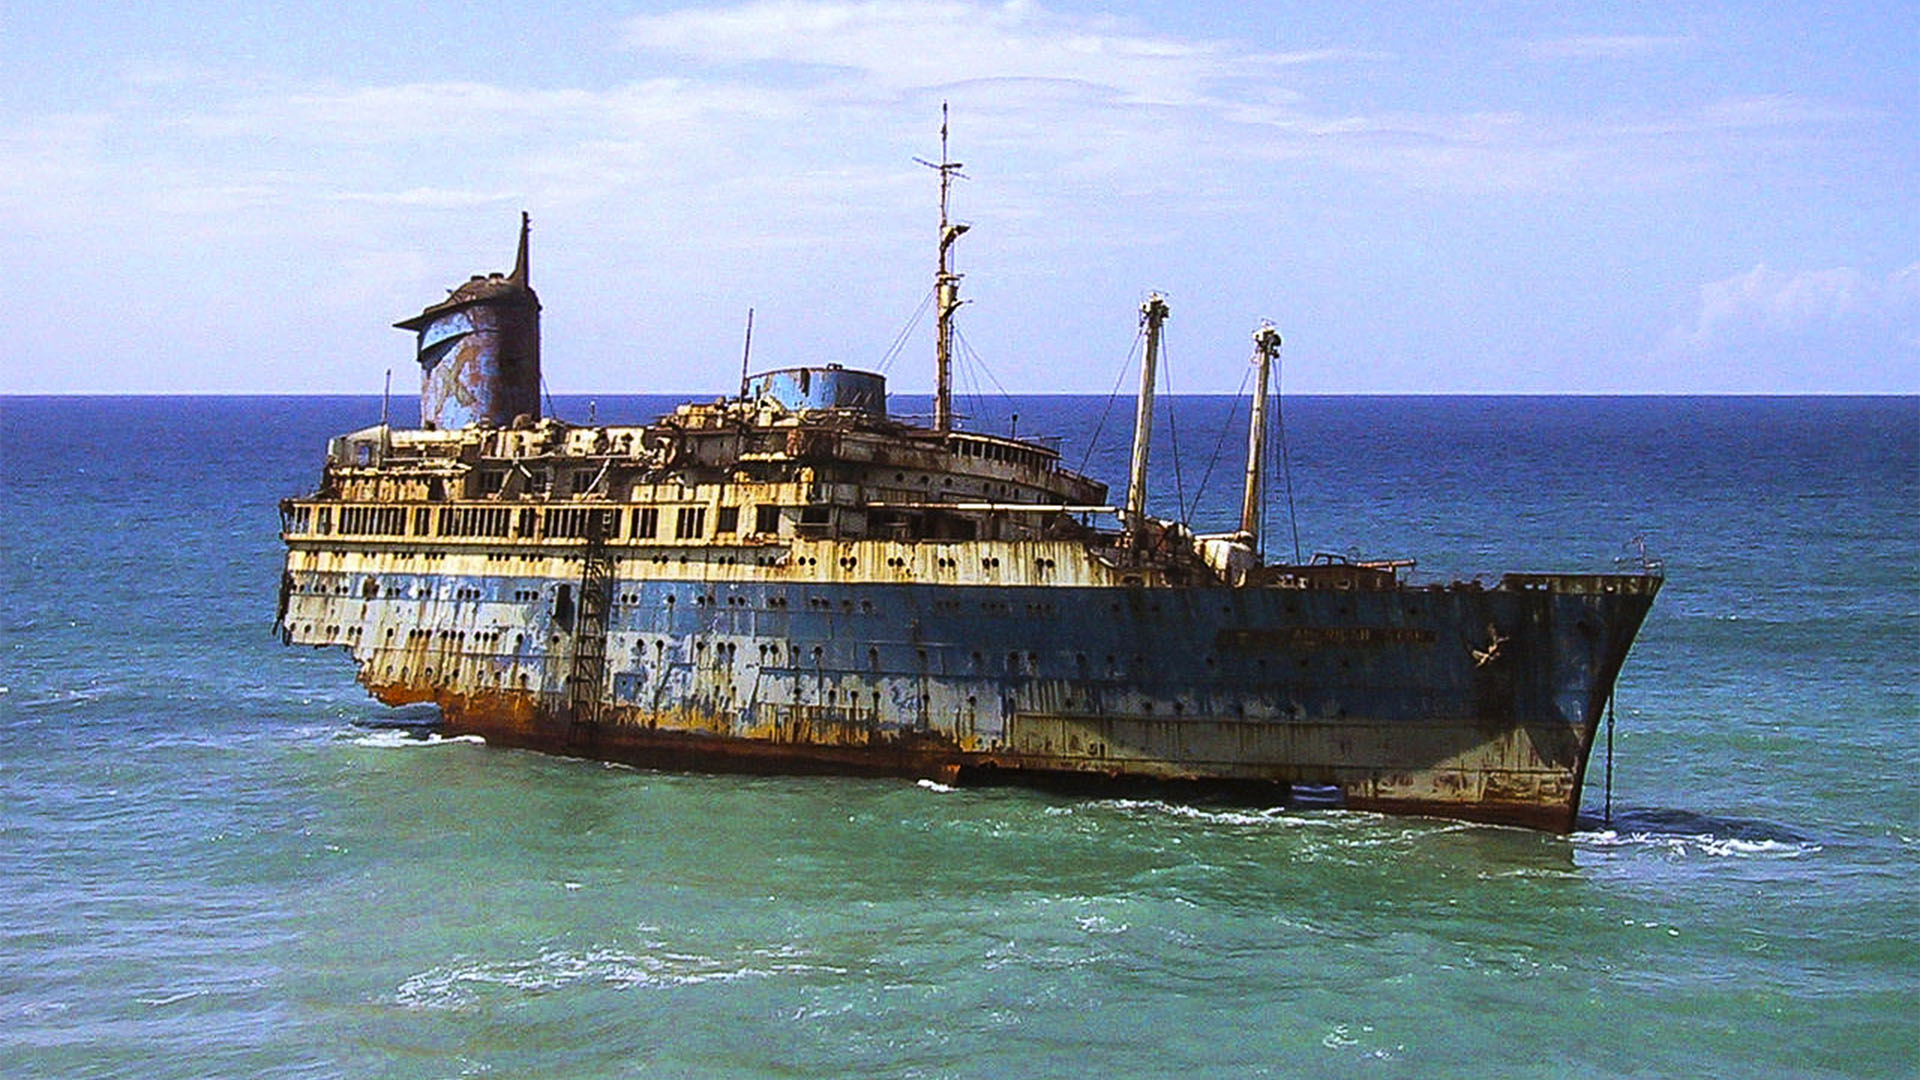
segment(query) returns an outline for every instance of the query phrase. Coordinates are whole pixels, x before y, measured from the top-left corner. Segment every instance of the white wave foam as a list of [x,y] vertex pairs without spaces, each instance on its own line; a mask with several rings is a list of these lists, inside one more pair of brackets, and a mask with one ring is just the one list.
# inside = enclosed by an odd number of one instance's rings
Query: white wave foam
[[1224,809],[1210,809],[1159,800],[1140,800],[1116,799],[1099,801],[1099,805],[1123,811],[1179,818],[1211,824],[1246,827],[1323,825],[1338,822],[1335,815],[1316,813],[1303,813],[1280,807],[1236,810]]
[[99,701],[114,689],[96,684],[85,687],[62,687],[50,688],[36,694],[30,692],[25,700],[19,703],[19,708],[37,710],[55,710],[64,708],[85,706]]
[[1329,1049],[1338,1049],[1358,1045],[1360,1040],[1352,1036],[1350,1024],[1336,1024],[1321,1040],[1323,1046]]
[[1321,1045],[1330,1050],[1343,1051],[1357,1051],[1362,1060],[1381,1061],[1393,1060],[1405,1053],[1404,1043],[1391,1046],[1368,1046],[1376,1037],[1375,1025],[1369,1024],[1338,1023],[1322,1037]]
[[437,966],[409,977],[396,988],[394,1000],[403,1007],[417,1009],[456,1010],[472,1006],[484,994],[513,990],[534,995],[578,984],[593,984],[617,990],[675,987],[710,982],[723,982],[823,969],[792,961],[797,954],[791,949],[752,950],[733,963],[709,957],[665,951],[637,954],[609,948],[582,953],[548,949],[532,959]]
[[205,992],[202,990],[194,989],[154,998],[141,997],[136,999],[139,1003],[154,1007],[162,1007],[200,996]]
[[351,740],[354,745],[385,749],[464,744],[485,745],[485,738],[479,735],[462,735],[446,737],[430,732],[423,735],[399,729],[381,729],[362,735]]
[[1630,918],[1626,918],[1621,921],[1624,926],[1632,927],[1636,926],[1651,930],[1664,930],[1668,936],[1677,937],[1681,934],[1678,927],[1654,921],[1640,921]]
[[1822,845],[1807,842],[1791,842],[1768,839],[1751,840],[1734,837],[1721,837],[1710,833],[1682,834],[1636,831],[1623,834],[1610,829],[1573,833],[1571,839],[1578,845],[1595,848],[1640,848],[1663,851],[1681,857],[1697,854],[1714,857],[1796,858],[1821,852]]
[[1116,922],[1100,915],[1076,916],[1075,921],[1081,931],[1091,935],[1116,935],[1126,933],[1131,926],[1124,922]]
[[937,793],[950,793],[955,792],[957,788],[926,778],[922,778],[915,781],[918,787]]

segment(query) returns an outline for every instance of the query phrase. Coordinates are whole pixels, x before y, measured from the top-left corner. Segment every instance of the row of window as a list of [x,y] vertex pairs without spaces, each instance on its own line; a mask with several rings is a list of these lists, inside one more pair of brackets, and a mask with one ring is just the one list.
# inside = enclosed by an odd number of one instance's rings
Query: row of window
[[[338,535],[365,536],[420,536],[565,539],[585,539],[596,527],[604,539],[655,539],[661,537],[661,507],[633,507],[624,514],[617,507],[438,507],[437,519],[429,507],[415,507],[410,527],[406,507],[370,506],[341,506]],[[712,533],[708,530],[709,508],[705,506],[675,507],[671,539],[686,540],[738,533],[740,526],[740,507],[724,506],[714,509]],[[295,505],[283,510],[283,527],[288,534],[334,534],[334,507]],[[781,507],[771,505],[756,506],[755,525],[758,533],[778,533]]]
[[1052,460],[1033,452],[993,442],[976,441],[969,439],[953,439],[951,449],[961,456],[974,457],[1040,468],[1046,467]]
[[[599,487],[606,471],[589,469],[562,473],[568,493],[575,495],[585,494]],[[499,469],[485,469],[477,473],[475,484],[480,495],[496,494],[506,489],[510,471]],[[526,471],[524,488],[527,492],[538,495],[548,495],[552,489],[552,476],[545,468]]]
[[[441,507],[439,513],[439,535],[466,537],[482,536],[489,537],[506,537],[512,523],[513,511],[505,507]],[[428,512],[427,508],[417,508],[415,516],[415,532],[424,535]],[[530,515],[522,511],[522,527],[530,525]]]
[[406,522],[405,507],[392,507],[347,506],[340,509],[340,534],[348,535],[396,534],[404,531]]

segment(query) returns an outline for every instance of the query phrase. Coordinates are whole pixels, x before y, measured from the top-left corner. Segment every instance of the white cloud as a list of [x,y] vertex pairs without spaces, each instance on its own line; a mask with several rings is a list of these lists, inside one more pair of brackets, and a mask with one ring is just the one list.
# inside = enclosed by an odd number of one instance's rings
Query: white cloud
[[[1380,67],[1417,70],[1417,62],[1374,51],[1337,48],[1267,52],[1228,38],[1171,38],[1120,20],[1055,13],[1035,3],[986,4],[963,0],[750,0],[740,4],[632,17],[623,40],[635,52],[698,64],[703,86],[749,86],[799,102],[795,112],[815,118],[836,112],[862,118],[847,130],[901,132],[902,98],[955,95],[996,152],[1021,137],[1017,158],[1042,160],[1047,176],[1116,175],[1129,164],[1152,159],[1173,191],[1204,186],[1222,163],[1293,161],[1318,164],[1420,190],[1483,194],[1649,187],[1714,169],[1732,140],[1776,140],[1783,130],[1811,128],[1849,118],[1836,110],[1787,95],[1754,95],[1639,115],[1556,115],[1512,110],[1355,112],[1336,109],[1286,81],[1294,69],[1313,64],[1328,78],[1359,86]],[[1692,40],[1670,35],[1560,37],[1525,44],[1540,59],[1620,58],[1683,50]]]
[[1849,122],[1871,119],[1865,112],[1812,101],[1790,94],[1769,94],[1726,97],[1609,123],[1597,129],[1599,136],[1625,142],[1675,136],[1719,142],[1702,142],[1698,149],[1701,154],[1713,154],[1731,139],[1773,139],[1785,134],[1812,132]]
[[1838,377],[1839,386],[1911,393],[1920,386],[1920,261],[1881,276],[1850,267],[1784,272],[1761,264],[1744,273],[1702,285],[1691,317],[1668,335],[1667,353],[1698,364],[1724,366],[1735,374],[1747,367],[1763,369],[1779,383],[1801,380],[1818,390],[1823,380]]
[[0,120],[0,222],[16,228],[26,222],[44,223],[84,216],[86,207],[75,204],[72,195],[92,182],[102,168],[103,142],[114,121],[104,112],[60,114],[12,121]]
[[[1282,252],[1313,268],[1330,312],[1342,310],[1345,280],[1429,287],[1421,243],[1402,243],[1427,221],[1456,235],[1574,192],[1587,207],[1661,186],[1682,202],[1762,163],[1806,169],[1805,149],[1859,115],[1788,93],[1599,110],[1550,94],[1428,92],[1429,59],[1266,37],[1191,34],[1034,4],[939,0],[751,0],[629,18],[605,28],[608,54],[536,83],[514,81],[511,63],[470,63],[440,82],[408,72],[390,82],[288,81],[284,72],[155,64],[101,80],[104,94],[68,115],[0,115],[0,213],[13,263],[40,266],[49,297],[127,293],[163,318],[180,305],[140,287],[157,265],[209,283],[201,303],[226,305],[216,322],[280,334],[289,318],[308,319],[314,335],[362,325],[382,333],[393,297],[435,296],[447,272],[494,265],[519,208],[535,213],[554,326],[593,327],[625,352],[640,320],[626,298],[645,293],[675,307],[674,320],[648,323],[652,356],[692,349],[711,322],[753,302],[771,327],[786,296],[793,333],[860,355],[854,328],[880,324],[920,290],[932,184],[911,158],[935,156],[938,102],[953,100],[954,154],[970,164],[955,213],[981,224],[963,253],[985,350],[994,290],[1049,289],[1048,304],[1116,308],[1109,293],[1152,284],[1226,307],[1293,274]],[[1863,278],[1706,297],[1673,342],[1698,351],[1765,322],[1760,294],[1785,307],[1894,288]],[[1648,56],[1690,48],[1686,40],[1625,35],[1533,42],[1541,60]],[[1056,310],[1024,327],[1006,323],[1002,352],[1043,356]],[[50,302],[41,315],[47,341],[71,318]],[[310,302],[293,315],[263,314],[293,293]],[[1378,321],[1370,308],[1352,319],[1357,341]],[[367,71],[345,58],[309,70]],[[1641,341],[1667,329],[1657,314]],[[1386,296],[1356,292],[1356,308]],[[1215,352],[1240,355],[1238,336]]]
[[[672,54],[707,64],[780,63],[852,72],[881,89],[921,88],[959,82],[1010,78],[1070,81],[1110,87],[1132,103],[1184,103],[1206,99],[1208,81],[1236,74],[1235,67],[1264,62],[1231,43],[1180,39],[1129,32],[1109,20],[1075,19],[1053,15],[1035,4],[1013,3],[994,6],[953,1],[931,3],[891,0],[808,2],[801,0],[758,0],[730,8],[685,10],[629,19],[626,40],[635,49]],[[1280,62],[1307,62],[1312,57],[1301,55]]]
[[1713,346],[1757,331],[1775,335],[1798,334],[1812,329],[1877,323],[1895,327],[1905,324],[1910,346],[1920,313],[1920,263],[1915,263],[1878,279],[1850,267],[1784,273],[1761,264],[1746,273],[1700,286],[1698,312],[1682,337],[1686,343],[1699,347]]
[[345,192],[334,197],[341,201],[372,204],[443,209],[460,209],[493,205],[512,202],[512,193],[497,191],[492,192],[433,187],[413,187],[403,191],[387,192]]
[[529,90],[486,83],[449,81],[365,87],[319,88],[241,96],[217,107],[178,114],[168,121],[187,135],[211,139],[258,138],[269,134],[302,144],[369,145],[402,143],[440,136],[452,147],[471,132],[484,129],[495,141],[557,125],[593,120],[605,109],[606,95],[584,90]]
[[[87,192],[123,213],[224,214],[253,208],[280,213],[299,201],[455,207],[515,198],[576,207],[626,198],[635,191],[755,189],[831,209],[835,188],[808,182],[823,168],[881,186],[873,173],[907,154],[932,152],[928,107],[952,96],[961,157],[993,165],[998,210],[1037,221],[1067,202],[1084,207],[1093,189],[1172,193],[1224,207],[1263,200],[1263,192],[1220,179],[1278,163],[1350,174],[1406,189],[1477,194],[1643,186],[1712,168],[1722,141],[1834,121],[1832,112],[1790,97],[1761,95],[1633,119],[1564,118],[1519,111],[1338,110],[1288,82],[1294,72],[1316,66],[1316,79],[1357,82],[1397,57],[1340,48],[1277,50],[1226,39],[1173,37],[1114,19],[1053,12],[1037,4],[888,0],[753,0],[741,4],[638,16],[621,23],[620,43],[646,60],[633,82],[532,88],[472,80],[294,88],[219,81],[199,68],[154,68],[126,81],[135,91],[79,122],[54,119],[0,133],[0,217],[44,219]],[[1568,53],[1675,47],[1672,39],[1622,36],[1538,43]],[[140,86],[165,87],[164,97],[142,98]]]
[[1536,40],[1524,43],[1524,52],[1529,58],[1546,61],[1594,59],[1601,60],[1617,60],[1677,51],[1690,45],[1690,39],[1677,36],[1635,35],[1588,35]]

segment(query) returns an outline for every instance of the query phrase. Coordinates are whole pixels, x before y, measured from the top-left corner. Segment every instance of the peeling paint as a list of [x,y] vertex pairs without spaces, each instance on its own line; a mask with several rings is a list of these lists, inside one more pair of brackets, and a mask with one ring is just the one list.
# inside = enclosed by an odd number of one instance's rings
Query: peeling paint
[[1409,585],[1406,561],[1264,565],[1246,532],[1209,537],[1131,510],[1112,528],[1107,486],[1064,467],[1056,449],[1039,442],[899,422],[886,413],[883,376],[834,368],[794,369],[743,380],[741,397],[684,406],[646,426],[575,426],[538,415],[538,302],[526,284],[525,222],[515,273],[475,279],[402,326],[420,333],[423,429],[368,428],[333,439],[319,487],[280,506],[287,559],[276,612],[287,642],[347,649],[370,693],[387,704],[436,703],[449,729],[504,744],[660,766],[930,776],[949,782],[1108,786],[1163,785],[1570,830],[1594,737],[1619,670],[1662,580],[1653,564],[1636,574],[1509,574],[1497,584]]

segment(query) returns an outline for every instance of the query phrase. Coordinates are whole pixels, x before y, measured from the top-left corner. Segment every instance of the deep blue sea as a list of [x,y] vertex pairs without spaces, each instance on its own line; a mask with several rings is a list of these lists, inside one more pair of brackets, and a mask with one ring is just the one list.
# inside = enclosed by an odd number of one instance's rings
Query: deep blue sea
[[[1572,836],[1336,811],[1266,811],[834,778],[747,778],[650,772],[381,731],[344,654],[282,647],[271,632],[280,558],[275,501],[314,485],[326,437],[379,419],[377,399],[265,398],[0,398],[0,1077],[1913,1077],[1920,1047],[1920,408],[1916,398],[1302,398],[1286,400],[1287,480],[1276,480],[1270,546],[1419,559],[1417,575],[1442,581],[1517,569],[1608,570],[1642,538],[1669,578],[1619,683],[1610,827],[1596,758],[1584,827]],[[1154,505],[1218,528],[1233,518],[1245,411],[1222,397],[1162,402]],[[1041,397],[977,406],[976,426],[1060,436],[1066,461],[1122,481],[1132,402]],[[600,398],[601,421],[646,420],[668,399]]]

